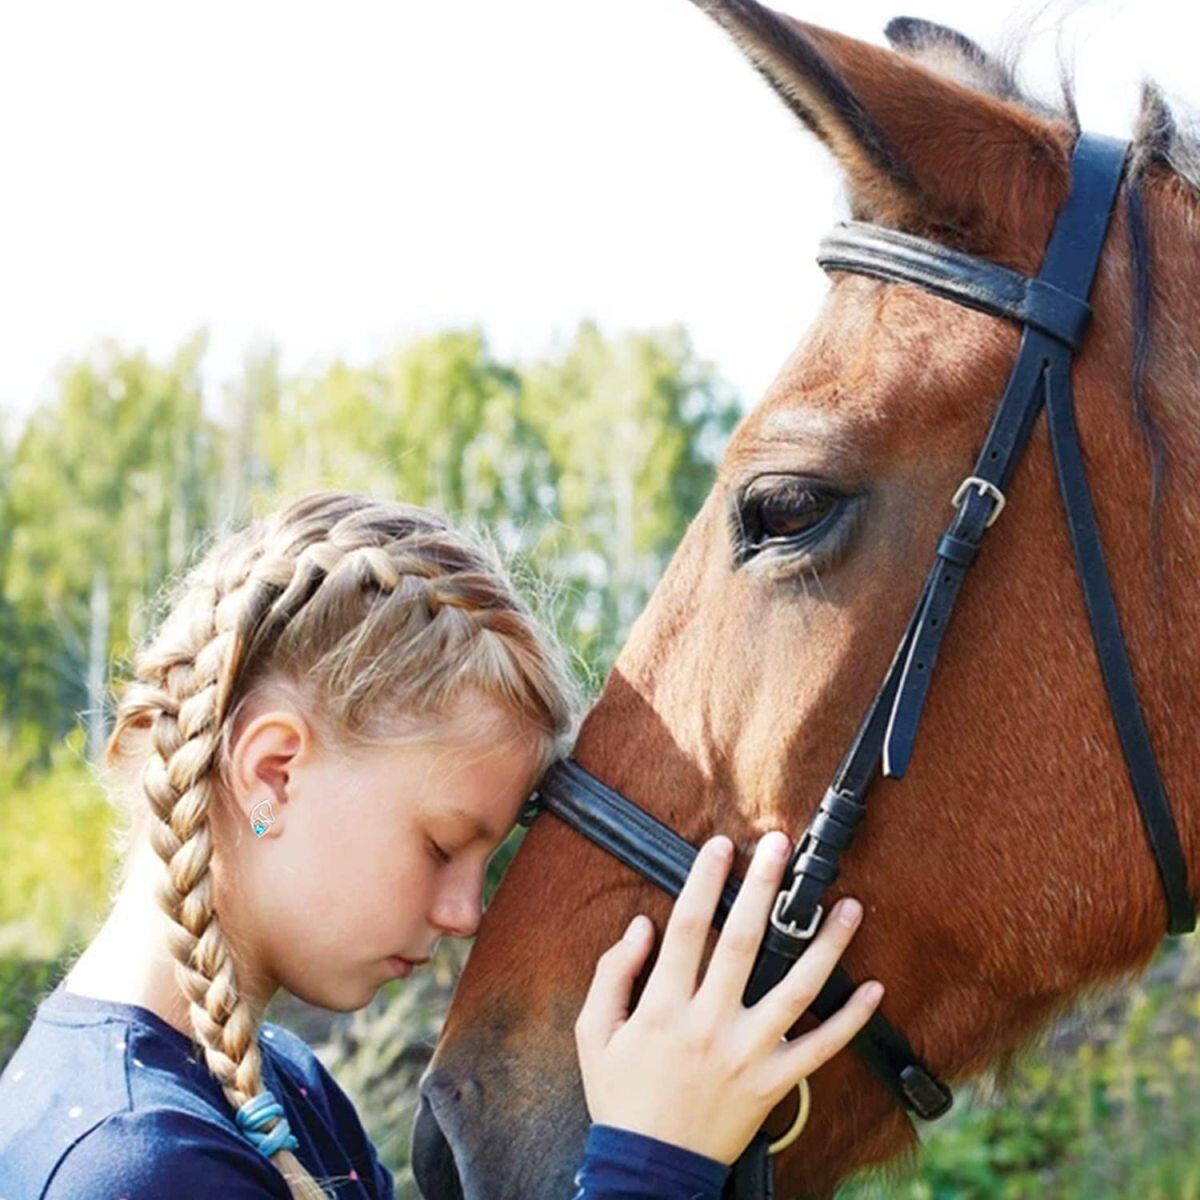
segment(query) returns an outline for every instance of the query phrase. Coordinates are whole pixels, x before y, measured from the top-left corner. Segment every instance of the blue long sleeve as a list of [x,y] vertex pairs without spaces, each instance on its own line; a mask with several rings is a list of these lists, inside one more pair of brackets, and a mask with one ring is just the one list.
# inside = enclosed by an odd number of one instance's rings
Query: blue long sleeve
[[577,1190],[570,1200],[719,1200],[731,1167],[707,1156],[649,1136],[601,1123],[593,1123],[589,1130],[581,1165],[574,1179]]

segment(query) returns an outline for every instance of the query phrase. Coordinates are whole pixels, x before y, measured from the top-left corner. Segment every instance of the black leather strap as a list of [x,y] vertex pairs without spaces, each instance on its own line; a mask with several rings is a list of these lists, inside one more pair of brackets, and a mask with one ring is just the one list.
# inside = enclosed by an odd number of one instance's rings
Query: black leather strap
[[1195,930],[1196,913],[1189,886],[1187,866],[1148,731],[1145,724],[1109,578],[1079,444],[1069,373],[1061,362],[1045,366],[1045,389],[1049,430],[1064,509],[1098,658],[1110,702],[1110,708],[1147,836],[1153,851],[1168,908],[1168,932],[1174,936]]
[[[977,553],[998,505],[994,494],[973,483],[965,490],[931,567],[916,628],[901,671],[896,698],[882,745],[883,774],[900,779],[908,768],[934,667],[960,590],[973,557],[963,553],[944,555],[948,545],[961,544]],[[1026,444],[1041,401],[1040,365],[1045,354],[1067,353],[1045,333],[1027,327],[1022,339],[1017,359],[993,422],[970,476],[992,486],[1001,494]]]
[[998,265],[903,232],[858,221],[841,222],[821,241],[816,261],[827,270],[844,270],[875,277],[910,282],[962,304],[1033,326],[1075,349],[1080,345],[1091,311],[1087,301],[1043,277],[1032,279]]
[[[1024,328],[1015,364],[970,477],[978,481],[961,490],[958,508],[940,544],[916,607],[887,674],[829,789],[863,801],[879,764],[887,775],[901,778],[907,769],[937,656],[968,566],[979,546],[1030,433],[1042,401],[1042,361],[1070,357],[1068,345],[1029,325]],[[1080,137],[1072,159],[1072,186],[1050,240],[1042,273],[1055,287],[1085,298],[1093,277],[1125,155],[1125,144],[1087,134]],[[794,853],[796,880],[782,915],[799,930],[812,926],[825,889],[836,877],[840,849],[823,845],[809,828]],[[1009,271],[998,275],[994,296],[988,290],[989,264],[981,264],[973,279],[975,305],[1009,317]],[[890,277],[924,286],[942,258],[931,251],[915,274],[904,260],[890,265],[881,258],[878,270],[890,269]],[[879,239],[881,255],[893,242],[888,230]],[[950,263],[949,278],[957,278],[958,263]]]
[[[863,1028],[852,1040],[851,1045],[872,1071],[904,1108],[927,1120],[942,1116],[952,1105],[952,1092],[923,1063],[901,1031],[891,1024],[878,1007]],[[743,997],[743,1004],[750,1006],[757,1002],[786,975],[807,945],[768,926]],[[822,1020],[827,1019],[844,1006],[856,989],[856,985],[842,966],[837,964],[808,1010]]]
[[[670,828],[568,758],[555,763],[540,781],[535,796],[524,806],[519,823],[529,826],[544,809],[674,897],[680,894],[698,850]],[[931,1091],[902,1080],[934,1079],[904,1037],[877,1009],[867,1026],[855,1037],[855,1047],[891,1092],[910,1109],[925,1117],[938,1115],[949,1106],[949,1091],[941,1085],[934,1113],[927,1102]],[[805,946],[768,927],[743,1001],[751,1005],[785,974]],[[810,1009],[823,1019],[841,1007],[855,988],[846,973],[838,966]],[[714,914],[714,927],[722,928],[740,888],[740,881],[732,877],[725,885]]]
[[[1084,133],[1078,140],[1072,159],[1071,187],[1050,238],[1039,277],[1058,294],[1073,295],[1084,308],[1097,267],[1126,154],[1128,144],[1111,138]],[[971,475],[1003,491],[1022,453],[1042,401],[1041,363],[1047,359],[1070,364],[1072,344],[1027,324],[1010,379]],[[929,592],[929,611],[921,620],[902,679],[883,751],[885,774],[900,778],[908,767],[933,668],[966,567],[942,558],[932,569],[943,573],[939,585]],[[977,547],[987,526],[977,505],[973,513],[963,506],[947,532]],[[1008,289],[1007,272],[991,263],[977,282],[982,292],[991,280],[998,290],[992,311],[1007,315],[1000,303]],[[1003,272],[993,280],[991,272]]]
[[[679,895],[698,851],[678,834],[617,791],[598,780],[570,757],[554,764],[540,781],[534,798],[525,806],[520,823],[529,824],[543,807],[624,864],[673,896]],[[722,923],[737,893],[736,881],[730,881],[717,912]]]
[[724,1200],[774,1200],[775,1193],[773,1167],[768,1149],[771,1138],[765,1131],[760,1130],[732,1166],[730,1175],[722,1194]]

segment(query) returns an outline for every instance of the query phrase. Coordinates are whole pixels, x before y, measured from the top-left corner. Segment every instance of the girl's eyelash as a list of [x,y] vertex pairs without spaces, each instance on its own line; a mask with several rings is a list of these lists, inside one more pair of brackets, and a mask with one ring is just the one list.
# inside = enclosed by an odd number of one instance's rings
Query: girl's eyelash
[[441,862],[448,863],[451,857],[438,845],[430,839],[428,843],[432,849],[436,856]]

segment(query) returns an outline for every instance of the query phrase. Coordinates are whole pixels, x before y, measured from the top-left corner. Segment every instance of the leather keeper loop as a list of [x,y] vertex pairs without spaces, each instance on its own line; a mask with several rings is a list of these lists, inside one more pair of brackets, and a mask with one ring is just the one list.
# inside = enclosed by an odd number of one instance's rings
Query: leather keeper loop
[[842,824],[849,827],[854,827],[867,811],[866,805],[847,793],[828,790],[823,798],[819,807],[819,812],[824,812],[829,814]]
[[839,851],[846,849],[853,839],[855,829],[842,823],[832,814],[820,811],[810,826],[812,837]]
[[946,532],[940,539],[937,548],[938,556],[965,568],[970,566],[979,550],[978,546]]
[[814,852],[809,851],[800,857],[795,873],[827,885],[831,884],[836,880],[839,869],[837,863],[819,856]]

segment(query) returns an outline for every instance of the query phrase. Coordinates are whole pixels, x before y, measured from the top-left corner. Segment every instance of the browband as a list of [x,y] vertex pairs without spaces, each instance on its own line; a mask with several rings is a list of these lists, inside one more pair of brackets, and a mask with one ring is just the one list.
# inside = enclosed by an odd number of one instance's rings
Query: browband
[[1027,277],[1004,267],[903,232],[858,221],[840,222],[820,243],[816,261],[827,270],[841,270],[881,278],[910,282],[958,303],[1037,328],[1074,349],[1078,349],[1091,314],[1089,303],[1045,279]]

